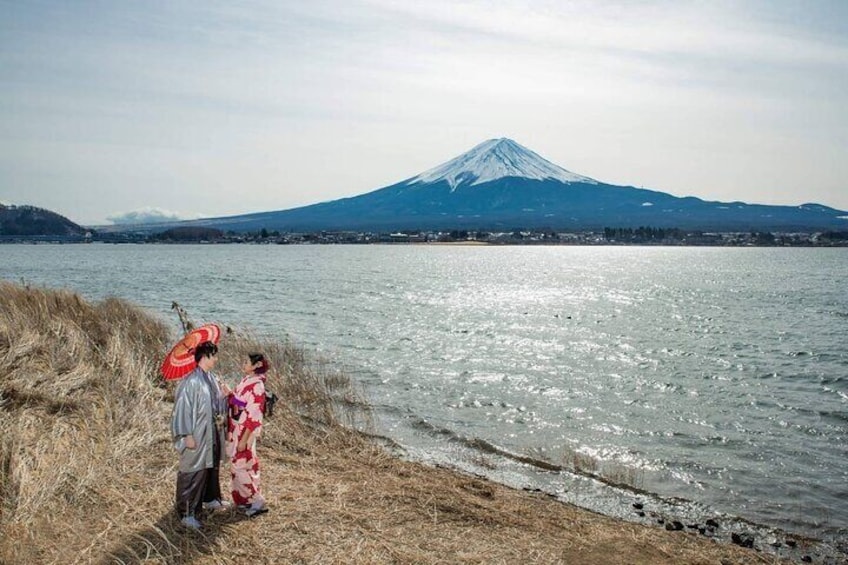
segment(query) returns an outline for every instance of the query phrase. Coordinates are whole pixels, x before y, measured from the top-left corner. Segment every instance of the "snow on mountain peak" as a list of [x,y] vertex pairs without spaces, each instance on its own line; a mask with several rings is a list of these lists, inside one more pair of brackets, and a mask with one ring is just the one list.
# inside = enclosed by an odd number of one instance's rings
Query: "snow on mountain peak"
[[469,151],[445,163],[427,171],[409,180],[406,184],[431,183],[445,180],[453,190],[462,185],[473,186],[506,177],[518,177],[539,180],[555,179],[565,183],[575,182],[597,184],[595,180],[566,170],[548,161],[532,151],[507,138],[488,140],[476,146]]

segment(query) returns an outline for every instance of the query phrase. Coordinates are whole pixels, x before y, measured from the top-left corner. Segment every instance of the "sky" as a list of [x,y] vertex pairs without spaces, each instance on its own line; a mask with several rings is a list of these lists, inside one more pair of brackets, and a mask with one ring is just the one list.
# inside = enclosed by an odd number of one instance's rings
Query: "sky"
[[194,218],[284,209],[365,193],[422,173],[491,138],[509,137],[570,171],[608,183],[636,186],[711,200],[796,205],[814,201],[848,211],[848,3],[841,0],[466,1],[314,0],[225,1],[0,1],[0,203],[44,206],[86,226],[159,217]]

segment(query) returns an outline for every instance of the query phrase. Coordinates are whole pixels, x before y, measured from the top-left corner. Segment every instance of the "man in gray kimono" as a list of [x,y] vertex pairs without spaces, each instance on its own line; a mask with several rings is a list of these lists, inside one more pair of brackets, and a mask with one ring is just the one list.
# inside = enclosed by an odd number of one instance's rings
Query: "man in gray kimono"
[[196,517],[201,508],[218,509],[226,507],[220,496],[219,468],[223,452],[227,405],[226,396],[211,371],[217,361],[218,346],[211,342],[203,342],[195,349],[196,368],[181,380],[176,390],[171,429],[175,447],[180,454],[176,488],[176,509],[183,525],[193,529],[198,529],[202,526]]

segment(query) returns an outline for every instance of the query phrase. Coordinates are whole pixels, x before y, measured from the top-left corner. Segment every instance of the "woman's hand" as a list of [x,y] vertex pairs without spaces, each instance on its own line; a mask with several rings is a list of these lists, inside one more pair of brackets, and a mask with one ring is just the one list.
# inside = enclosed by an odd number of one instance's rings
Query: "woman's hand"
[[185,437],[185,442],[186,448],[194,450],[197,447],[196,442],[193,436],[194,435],[188,435],[186,436]]

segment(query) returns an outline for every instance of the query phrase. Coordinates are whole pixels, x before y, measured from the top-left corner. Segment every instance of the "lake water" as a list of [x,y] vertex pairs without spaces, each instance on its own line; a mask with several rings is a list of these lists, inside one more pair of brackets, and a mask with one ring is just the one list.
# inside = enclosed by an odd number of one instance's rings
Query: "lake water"
[[250,327],[270,337],[287,337],[337,362],[362,383],[379,417],[379,431],[421,458],[458,465],[517,486],[539,486],[577,503],[604,496],[597,482],[537,468],[526,458],[558,464],[575,460],[576,453],[662,497],[680,497],[699,507],[822,539],[844,540],[848,531],[848,359],[845,349],[848,314],[848,249],[764,249],[625,247],[287,246],[208,246],[0,245],[0,278],[73,289],[92,299],[114,295],[133,300],[177,325],[169,305],[179,301],[195,319]]

